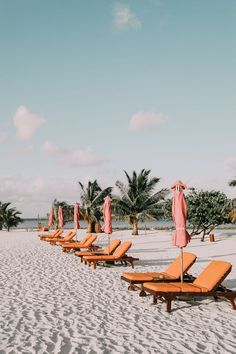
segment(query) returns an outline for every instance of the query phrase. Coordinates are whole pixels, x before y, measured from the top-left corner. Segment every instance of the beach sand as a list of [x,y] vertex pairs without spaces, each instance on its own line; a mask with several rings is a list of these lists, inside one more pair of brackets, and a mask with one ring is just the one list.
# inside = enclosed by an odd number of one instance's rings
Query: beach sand
[[[106,267],[98,267],[95,271],[80,263],[80,259],[72,254],[62,253],[60,248],[39,240],[36,232],[13,231],[9,233],[2,231],[0,235],[0,260],[1,264],[0,283],[1,300],[0,305],[1,320],[0,327],[0,354],[22,354],[35,353],[40,354],[109,353],[206,353],[211,354],[236,353],[236,313],[226,301],[215,302],[209,298],[199,301],[174,301],[171,314],[167,313],[163,304],[152,305],[152,297],[139,298],[138,292],[129,292],[127,288],[128,284],[120,280],[121,272],[133,270],[129,267],[120,266]],[[141,259],[135,265],[134,271],[163,271],[179,253],[179,249],[171,245],[171,232],[161,231],[141,231],[139,236],[130,236],[131,231],[115,231],[110,239],[132,240],[133,244],[129,254]],[[233,263],[233,269],[223,284],[236,291],[236,231],[216,231],[215,236],[216,242],[200,242],[200,238],[194,238],[185,250],[194,253],[199,257],[190,272],[196,276],[212,260],[224,260]],[[103,245],[107,243],[106,235],[102,234],[98,238],[98,244]],[[79,239],[83,237],[85,230],[79,230]]]

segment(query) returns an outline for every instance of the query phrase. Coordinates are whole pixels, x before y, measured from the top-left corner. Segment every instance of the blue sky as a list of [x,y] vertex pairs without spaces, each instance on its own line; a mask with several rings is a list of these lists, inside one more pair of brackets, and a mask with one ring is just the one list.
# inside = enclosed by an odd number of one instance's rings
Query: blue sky
[[73,203],[79,199],[78,181],[84,182],[96,178],[103,187],[114,184],[117,179],[125,181],[123,170],[130,172],[144,168],[151,169],[153,176],[161,177],[159,188],[168,187],[177,179],[181,179],[191,187],[222,190],[230,196],[235,195],[235,190],[227,186],[229,180],[236,176],[236,152],[235,143],[236,121],[236,41],[236,2],[232,0],[222,1],[200,0],[135,0],[131,1],[85,0],[0,0],[0,98],[0,159],[1,163],[0,184],[0,201],[10,201],[22,211],[25,218],[46,214],[54,197]]

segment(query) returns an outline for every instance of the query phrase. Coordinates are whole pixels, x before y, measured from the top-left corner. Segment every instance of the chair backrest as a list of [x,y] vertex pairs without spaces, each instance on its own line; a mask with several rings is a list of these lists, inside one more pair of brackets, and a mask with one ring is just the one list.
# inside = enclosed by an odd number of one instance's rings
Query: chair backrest
[[[178,256],[170,265],[165,272],[166,273],[172,277],[176,278],[177,279],[181,277],[181,263],[180,256]],[[183,252],[183,273],[184,275],[196,260],[196,255],[187,252]]]
[[103,253],[106,254],[112,254],[119,245],[120,245],[121,241],[122,240],[116,239],[114,240],[112,240],[108,246],[104,248]]
[[83,243],[83,247],[90,247],[97,238],[97,236],[95,235],[91,235],[87,240],[87,241]]
[[76,232],[75,231],[72,231],[68,232],[68,234],[64,237],[64,241],[69,241],[75,236]]
[[193,283],[195,285],[206,288],[210,291],[214,290],[226,277],[230,272],[232,268],[232,266],[229,262],[221,261],[212,261],[199,275],[195,280]]
[[80,241],[77,242],[80,243],[82,244],[86,242],[92,235],[91,233],[87,233],[85,237]]
[[56,235],[56,237],[58,237],[62,235],[63,231],[62,229],[59,229]]
[[113,254],[114,258],[121,258],[128,250],[132,245],[132,242],[128,241],[123,242],[118,248],[117,248]]
[[53,235],[51,236],[56,237],[60,236],[63,232],[63,230],[59,229],[58,229],[54,231],[55,232],[51,234]]

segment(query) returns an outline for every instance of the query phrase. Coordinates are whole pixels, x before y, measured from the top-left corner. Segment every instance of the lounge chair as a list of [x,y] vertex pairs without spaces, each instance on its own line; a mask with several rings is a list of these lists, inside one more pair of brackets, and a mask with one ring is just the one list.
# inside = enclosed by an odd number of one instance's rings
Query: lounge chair
[[96,269],[97,263],[102,261],[103,262],[114,262],[119,261],[122,263],[128,264],[132,266],[133,269],[134,267],[134,263],[133,265],[134,260],[138,260],[138,258],[134,258],[131,256],[127,256],[126,253],[128,250],[132,245],[131,241],[126,241],[119,246],[112,255],[105,255],[85,256],[83,258],[84,262],[90,266],[92,264],[94,269]]
[[93,243],[97,238],[97,236],[95,235],[89,234],[80,242],[73,242],[66,244],[61,244],[62,248],[62,251],[65,252],[69,253],[72,250],[80,250],[81,248],[85,248],[89,250],[97,250],[98,248],[98,246],[97,245],[93,245]]
[[89,251],[77,251],[76,250],[75,255],[81,258],[81,262],[83,262],[83,257],[85,256],[102,255],[108,255],[112,254],[119,245],[120,245],[121,241],[118,239],[111,241],[110,245],[105,248],[103,249],[105,250]]
[[48,227],[39,227],[37,228],[32,230],[34,231],[43,232],[41,231],[46,232],[47,231],[48,233],[49,229]]
[[57,242],[61,242],[62,243],[71,241],[76,234],[76,232],[74,231],[68,231],[68,232],[65,236],[64,238],[57,237],[55,238],[47,238],[46,241],[50,242],[51,245],[56,245]]
[[232,265],[230,263],[223,261],[212,261],[200,274],[191,284],[189,283],[178,282],[174,283],[153,283],[147,282],[143,284],[143,290],[153,295],[153,303],[156,304],[158,299],[167,304],[167,312],[171,312],[171,302],[177,298],[177,297],[182,296],[192,299],[195,297],[199,298],[200,297],[206,298],[211,296],[216,300],[221,297],[225,298],[230,301],[233,309],[236,310],[236,305],[234,301],[236,297],[236,291],[229,290],[220,283],[225,279],[232,269]]
[[[180,267],[180,256],[178,256],[170,265],[165,272],[156,272],[128,273],[126,272],[122,274],[121,279],[129,283],[128,290],[140,289],[140,287],[135,284],[142,284],[145,282],[154,282],[159,281],[157,282],[174,281],[180,281],[181,276]],[[183,252],[183,267],[184,281],[193,281],[194,279],[193,277],[187,274],[187,273],[190,268],[195,262],[197,257],[193,253]],[[145,296],[145,292],[143,291],[141,286],[140,296]]]
[[55,230],[53,233],[41,234],[37,235],[39,236],[41,240],[46,240],[44,239],[51,238],[60,237],[60,236],[63,232],[63,230],[59,229]]

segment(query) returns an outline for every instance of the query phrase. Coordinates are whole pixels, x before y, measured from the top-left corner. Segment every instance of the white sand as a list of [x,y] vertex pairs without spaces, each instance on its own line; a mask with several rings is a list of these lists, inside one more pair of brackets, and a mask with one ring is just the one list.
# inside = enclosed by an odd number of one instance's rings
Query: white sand
[[[107,267],[98,267],[95,271],[80,263],[80,259],[72,254],[63,254],[60,248],[39,240],[36,232],[0,232],[0,260],[1,264],[0,283],[1,300],[0,305],[1,320],[0,329],[0,354],[36,353],[40,354],[109,353],[204,353],[211,354],[236,353],[236,311],[232,310],[230,303],[223,301],[216,303],[211,299],[199,301],[173,301],[173,311],[169,315],[165,310],[165,305],[161,303],[152,306],[152,297],[140,298],[137,292],[128,292],[127,283],[120,280],[122,272],[132,270],[123,266]],[[179,253],[178,249],[172,246],[170,232],[154,231],[131,238],[130,231],[116,231],[111,238],[129,239],[133,240],[133,246],[129,253],[141,259],[135,267],[135,271],[163,271]],[[232,289],[236,289],[236,231],[230,231],[225,235],[216,234],[216,243],[210,243],[208,239],[203,243],[198,239],[193,239],[186,250],[196,254],[199,258],[192,268],[191,274],[197,275],[212,259],[221,259],[233,263],[233,269],[224,284]],[[106,235],[100,235],[97,243],[104,244],[106,240]],[[80,237],[85,232],[79,231]]]

